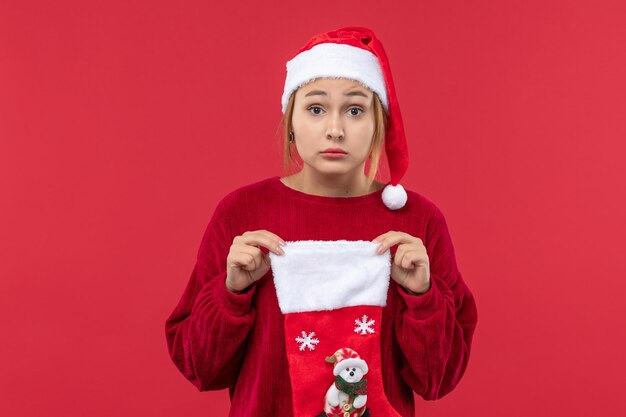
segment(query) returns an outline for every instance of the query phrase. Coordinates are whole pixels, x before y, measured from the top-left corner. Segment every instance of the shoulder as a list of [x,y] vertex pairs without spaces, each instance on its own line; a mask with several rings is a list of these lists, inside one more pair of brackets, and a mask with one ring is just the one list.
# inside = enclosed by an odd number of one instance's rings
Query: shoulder
[[269,177],[255,182],[239,186],[233,190],[224,195],[217,205],[216,211],[226,211],[232,213],[241,212],[242,209],[249,209],[251,204],[261,204],[265,201],[270,200],[273,196],[273,190],[275,190],[275,177]]
[[273,195],[270,191],[272,178],[268,178],[253,183],[237,187],[223,196],[216,204],[205,232],[204,242],[209,234],[217,230],[230,237],[239,233],[239,228],[248,224],[248,220],[257,213],[257,209],[267,203],[267,199],[272,199]]
[[407,202],[406,206],[408,210],[413,211],[418,211],[426,214],[429,216],[443,217],[442,211],[436,203],[429,197],[422,193],[417,192],[412,190],[406,189],[407,197]]
[[412,190],[406,189],[407,195],[407,202],[406,207],[411,217],[418,217],[421,221],[426,223],[426,232],[432,232],[438,230],[446,224],[444,213],[437,203],[432,199],[424,194]]

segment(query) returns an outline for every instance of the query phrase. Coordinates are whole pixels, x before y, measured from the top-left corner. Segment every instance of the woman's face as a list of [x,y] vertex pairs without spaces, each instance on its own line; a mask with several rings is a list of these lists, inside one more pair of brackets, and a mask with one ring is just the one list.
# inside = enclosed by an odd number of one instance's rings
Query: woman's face
[[[322,174],[354,174],[359,170],[363,173],[363,167],[368,156],[375,129],[375,121],[373,105],[373,92],[353,80],[343,79],[319,78],[299,88],[295,93],[292,126],[295,137],[295,145],[305,165]],[[338,148],[345,151],[344,155],[322,153],[328,148]]]

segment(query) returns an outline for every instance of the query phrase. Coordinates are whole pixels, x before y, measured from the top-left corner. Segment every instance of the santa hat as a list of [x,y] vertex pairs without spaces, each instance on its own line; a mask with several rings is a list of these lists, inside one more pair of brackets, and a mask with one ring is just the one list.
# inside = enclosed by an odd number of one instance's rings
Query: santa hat
[[349,348],[343,348],[336,351],[332,356],[326,357],[327,362],[335,364],[333,372],[335,376],[339,374],[343,368],[353,367],[354,366],[361,368],[363,374],[367,374],[368,370],[367,363],[361,359],[357,352]]
[[399,182],[407,170],[408,164],[408,151],[403,124],[388,59],[381,42],[376,37],[373,31],[364,27],[346,27],[316,35],[308,41],[286,65],[287,73],[282,100],[282,111],[284,115],[291,94],[306,83],[320,77],[339,78],[349,78],[361,83],[379,96],[388,117],[385,132],[385,148],[391,177],[390,182],[383,191],[382,198],[385,205],[393,210],[403,207],[407,200],[407,193]]

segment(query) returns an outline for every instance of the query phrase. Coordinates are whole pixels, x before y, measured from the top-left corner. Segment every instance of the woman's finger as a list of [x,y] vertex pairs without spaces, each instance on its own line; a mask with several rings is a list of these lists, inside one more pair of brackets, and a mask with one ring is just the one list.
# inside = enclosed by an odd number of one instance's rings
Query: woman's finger
[[260,248],[254,246],[243,244],[234,244],[233,246],[236,252],[248,254],[252,256],[255,262],[255,269],[261,265],[262,259],[264,255]]
[[284,242],[281,238],[274,234],[267,231],[262,230],[258,231],[246,232],[240,236],[237,243],[242,243],[247,245],[256,246],[256,247],[260,246],[278,255],[283,255],[284,253],[281,247],[281,243]]
[[378,254],[384,253],[388,249],[393,246],[397,244],[404,243],[410,243],[415,240],[412,236],[402,232],[389,232],[388,236],[382,240],[376,252]]
[[256,263],[254,259],[254,256],[248,253],[240,252],[233,252],[228,257],[228,263],[232,269],[233,268],[243,269],[247,271],[252,271],[256,270]]

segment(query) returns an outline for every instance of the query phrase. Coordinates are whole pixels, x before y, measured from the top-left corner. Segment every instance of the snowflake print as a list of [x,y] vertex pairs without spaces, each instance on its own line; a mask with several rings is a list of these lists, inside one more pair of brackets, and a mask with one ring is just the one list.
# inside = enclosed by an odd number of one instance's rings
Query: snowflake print
[[375,320],[371,319],[366,315],[363,315],[361,319],[356,319],[355,322],[356,326],[354,330],[358,334],[365,335],[368,333],[372,334],[376,332],[373,327],[375,323]]
[[319,339],[315,338],[315,332],[311,332],[307,334],[305,331],[302,331],[302,336],[295,338],[296,342],[300,344],[299,348],[300,352],[307,348],[312,351],[319,342]]

